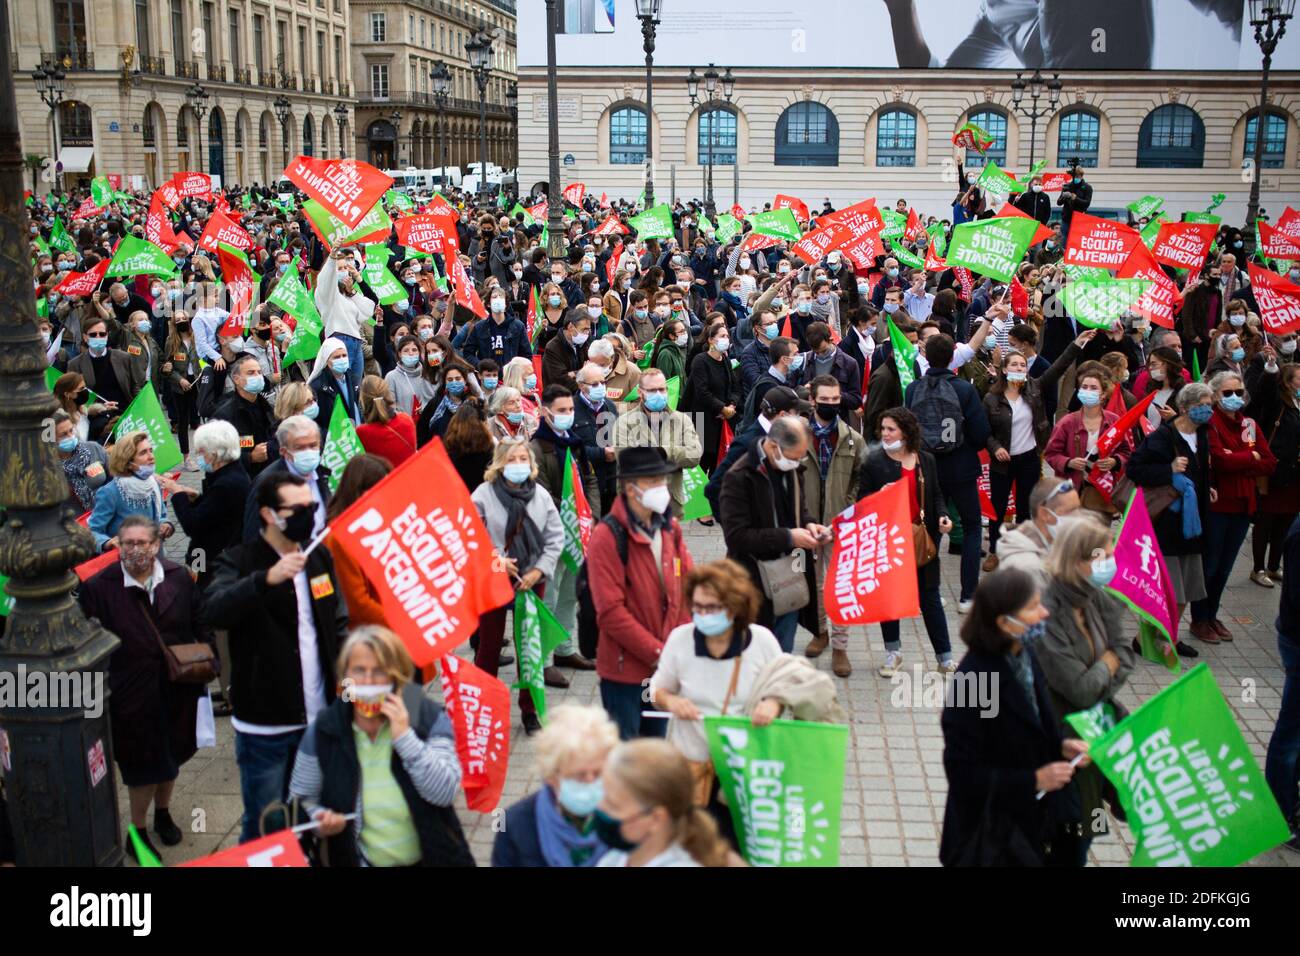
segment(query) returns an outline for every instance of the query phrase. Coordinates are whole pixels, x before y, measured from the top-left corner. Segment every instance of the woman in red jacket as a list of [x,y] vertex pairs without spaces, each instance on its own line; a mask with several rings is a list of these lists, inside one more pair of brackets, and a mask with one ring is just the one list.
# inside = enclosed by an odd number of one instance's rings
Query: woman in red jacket
[[1256,508],[1256,479],[1271,475],[1277,463],[1265,436],[1254,420],[1240,414],[1249,399],[1241,375],[1226,370],[1214,376],[1209,383],[1215,397],[1216,407],[1208,428],[1211,459],[1211,501],[1205,530],[1204,571],[1207,596],[1199,601],[1192,601],[1192,635],[1211,643],[1233,640],[1232,634],[1218,618],[1220,601],[1234,563],[1243,544]]
[[1103,366],[1097,362],[1084,362],[1077,371],[1077,393],[1081,408],[1064,416],[1057,422],[1044,452],[1044,459],[1056,474],[1071,480],[1080,494],[1084,507],[1111,515],[1098,491],[1085,481],[1095,464],[1103,473],[1122,470],[1131,451],[1128,436],[1105,458],[1095,458],[1099,438],[1119,417],[1103,407],[1103,397],[1109,385],[1109,378]]
[[629,447],[619,452],[617,470],[620,493],[605,518],[596,524],[590,539],[587,556],[587,574],[600,637],[596,656],[602,703],[625,741],[640,736],[665,736],[666,722],[660,718],[643,718],[641,712],[654,709],[644,691],[658,665],[659,657],[670,631],[692,619],[683,595],[682,582],[693,566],[680,526],[669,510],[668,476],[677,470],[658,447]]
[[373,375],[364,377],[359,391],[363,423],[356,428],[357,436],[366,452],[386,459],[395,468],[416,452],[416,433],[414,421],[404,412],[397,411],[390,387],[382,378]]

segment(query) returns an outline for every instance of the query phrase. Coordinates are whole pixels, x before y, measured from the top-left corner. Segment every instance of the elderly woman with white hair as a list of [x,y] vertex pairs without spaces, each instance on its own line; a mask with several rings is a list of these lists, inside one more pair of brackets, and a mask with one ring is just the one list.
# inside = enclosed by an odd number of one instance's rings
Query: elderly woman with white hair
[[617,729],[601,707],[565,704],[549,711],[547,725],[536,737],[536,766],[544,784],[539,790],[510,806],[494,843],[491,861],[493,867],[577,867],[593,865],[609,849],[591,830],[592,817],[603,796],[602,774],[607,757],[620,740]]
[[202,490],[160,475],[157,482],[170,493],[177,518],[190,541],[186,564],[197,573],[197,585],[202,592],[210,581],[216,557],[229,547],[240,542],[240,527],[234,516],[241,515],[250,496],[251,479],[240,461],[239,435],[233,425],[223,420],[213,420],[199,427],[193,435],[192,450],[199,469],[203,474]]
[[531,360],[520,356],[510,360],[501,371],[501,384],[515,389],[521,394],[522,410],[527,414],[536,416],[539,412],[540,394],[539,383],[536,368]]
[[642,371],[629,357],[631,346],[627,339],[615,331],[590,344],[588,351],[588,361],[601,367],[605,374],[606,393],[610,401],[625,402],[628,394],[637,387]]
[[494,439],[498,441],[513,438],[531,439],[538,426],[538,418],[524,409],[523,400],[520,392],[517,388],[507,385],[501,385],[495,390],[488,404],[489,422],[489,429]]

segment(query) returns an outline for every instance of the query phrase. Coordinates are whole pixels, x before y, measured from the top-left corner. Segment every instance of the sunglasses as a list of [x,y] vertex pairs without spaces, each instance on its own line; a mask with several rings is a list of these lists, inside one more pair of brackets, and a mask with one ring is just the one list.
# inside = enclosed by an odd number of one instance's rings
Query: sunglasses
[[1049,502],[1058,496],[1075,490],[1072,481],[1066,480],[1060,483],[1052,492],[1048,497],[1045,502]]
[[1223,397],[1232,396],[1244,397],[1245,393],[1244,389],[1224,389],[1222,392]]

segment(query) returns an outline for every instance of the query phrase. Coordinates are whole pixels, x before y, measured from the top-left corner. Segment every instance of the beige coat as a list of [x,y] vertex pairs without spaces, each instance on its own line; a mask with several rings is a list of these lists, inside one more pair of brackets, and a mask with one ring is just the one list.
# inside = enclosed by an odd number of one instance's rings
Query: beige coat
[[[702,453],[701,441],[689,416],[685,413],[668,411],[649,414],[639,407],[634,407],[618,417],[614,425],[611,443],[617,451],[633,447],[658,447],[663,449],[669,462],[681,469],[688,469],[699,464]],[[686,502],[682,475],[679,471],[668,478],[670,491],[679,511]]]

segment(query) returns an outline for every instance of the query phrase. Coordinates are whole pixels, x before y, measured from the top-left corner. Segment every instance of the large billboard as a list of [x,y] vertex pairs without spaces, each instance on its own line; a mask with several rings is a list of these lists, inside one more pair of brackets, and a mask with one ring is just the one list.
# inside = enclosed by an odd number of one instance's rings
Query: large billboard
[[[664,0],[656,37],[655,64],[670,67],[702,66],[710,62],[733,67],[1018,69],[1081,70],[1258,70],[1262,59],[1246,16],[1246,0]],[[645,61],[635,0],[558,0],[561,33],[556,37],[559,66],[633,67]],[[518,10],[518,57],[521,67],[546,65],[545,4],[540,0],[524,0]],[[1300,29],[1285,35],[1274,57],[1274,69],[1300,69]]]

